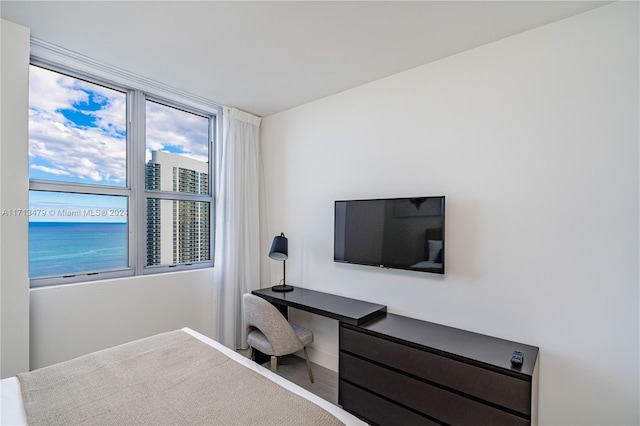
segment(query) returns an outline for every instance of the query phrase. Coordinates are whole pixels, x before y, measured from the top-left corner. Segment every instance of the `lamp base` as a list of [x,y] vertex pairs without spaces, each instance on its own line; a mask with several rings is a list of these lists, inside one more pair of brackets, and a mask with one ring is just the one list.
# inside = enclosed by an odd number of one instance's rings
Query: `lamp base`
[[277,292],[286,292],[293,291],[294,289],[294,287],[289,285],[281,284],[280,285],[272,286],[271,289],[272,291]]

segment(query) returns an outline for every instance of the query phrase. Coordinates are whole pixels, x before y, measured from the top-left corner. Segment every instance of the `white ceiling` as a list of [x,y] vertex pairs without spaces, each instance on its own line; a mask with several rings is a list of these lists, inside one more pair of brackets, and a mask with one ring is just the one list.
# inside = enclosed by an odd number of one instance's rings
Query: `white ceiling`
[[334,1],[245,2],[241,1],[2,1],[0,5],[2,18],[29,27],[33,36],[108,64],[216,102],[265,116],[506,37],[598,7],[610,2],[586,1]]

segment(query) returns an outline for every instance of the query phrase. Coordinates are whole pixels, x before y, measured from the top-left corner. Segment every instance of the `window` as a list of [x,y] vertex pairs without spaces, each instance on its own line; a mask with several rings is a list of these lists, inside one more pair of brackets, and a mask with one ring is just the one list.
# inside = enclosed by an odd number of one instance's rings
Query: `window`
[[30,67],[29,172],[29,268],[32,287],[213,266],[213,209],[212,154],[220,109],[210,105],[196,106],[192,100],[183,103],[175,93],[153,93],[108,80],[35,60]]
[[210,120],[206,117],[158,103],[154,101],[146,100],[146,164],[145,168],[147,251],[145,266],[185,264],[210,260],[210,199],[209,144]]
[[117,270],[129,267],[128,242],[127,197],[117,196],[41,191],[30,191],[29,198],[30,209],[29,238],[29,273],[31,278],[58,276],[70,276],[82,273],[93,273],[97,271]]

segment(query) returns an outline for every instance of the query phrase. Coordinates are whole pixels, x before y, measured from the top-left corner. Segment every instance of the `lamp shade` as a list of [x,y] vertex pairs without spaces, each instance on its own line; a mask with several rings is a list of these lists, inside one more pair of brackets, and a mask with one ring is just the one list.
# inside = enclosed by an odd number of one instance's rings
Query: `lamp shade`
[[275,260],[283,261],[288,259],[288,240],[282,232],[281,235],[274,237],[271,248],[269,253],[269,257]]

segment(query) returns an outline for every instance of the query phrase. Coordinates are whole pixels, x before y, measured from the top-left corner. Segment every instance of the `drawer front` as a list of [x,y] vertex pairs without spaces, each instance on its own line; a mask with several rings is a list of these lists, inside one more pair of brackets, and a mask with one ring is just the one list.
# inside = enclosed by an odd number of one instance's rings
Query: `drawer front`
[[523,380],[498,373],[425,351],[352,330],[344,327],[340,327],[340,349],[400,370],[487,401],[513,410],[527,416],[531,416],[531,383]]
[[530,421],[457,394],[361,359],[342,352],[340,352],[340,378],[356,384],[363,388],[389,399],[400,402],[404,405],[419,412],[424,413],[437,420],[448,424],[477,426],[484,425],[529,425]]
[[346,382],[340,381],[339,389],[340,403],[346,411],[353,413],[371,423],[383,426],[388,425],[416,425],[433,426],[439,424],[411,411],[370,393]]

